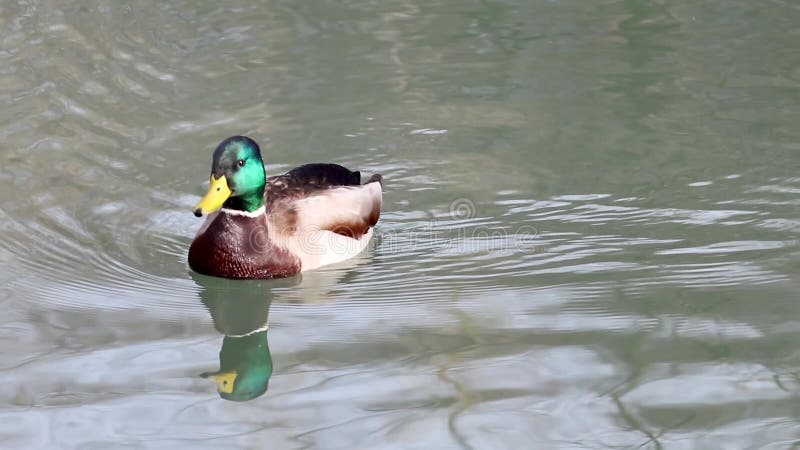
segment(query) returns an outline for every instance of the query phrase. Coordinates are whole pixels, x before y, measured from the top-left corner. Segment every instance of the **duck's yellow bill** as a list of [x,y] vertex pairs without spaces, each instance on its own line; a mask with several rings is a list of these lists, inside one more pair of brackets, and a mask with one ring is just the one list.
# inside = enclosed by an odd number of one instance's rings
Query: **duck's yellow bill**
[[233,371],[210,374],[202,374],[201,376],[205,378],[210,378],[216,381],[217,387],[218,392],[222,393],[229,394],[233,392],[235,380],[238,375],[237,371]]
[[199,217],[205,214],[211,213],[219,209],[230,196],[232,192],[229,187],[225,176],[223,175],[216,179],[215,179],[212,173],[210,180],[211,183],[209,189],[205,195],[196,206],[194,210],[195,216]]

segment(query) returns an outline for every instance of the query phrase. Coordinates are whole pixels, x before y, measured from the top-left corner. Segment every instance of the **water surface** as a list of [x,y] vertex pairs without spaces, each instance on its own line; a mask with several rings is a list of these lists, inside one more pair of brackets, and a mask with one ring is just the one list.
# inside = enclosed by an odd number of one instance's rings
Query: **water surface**
[[[800,8],[791,1],[559,1],[415,2],[161,2],[150,7],[109,1],[0,4],[0,230],[0,446],[11,448],[687,448],[792,448],[800,445],[799,379],[800,185]],[[190,212],[204,188],[214,145],[231,134],[248,134],[261,143],[270,175],[309,161],[330,161],[385,177],[384,210],[373,247],[354,260],[287,280],[236,282],[193,275],[186,264],[186,250],[200,222]],[[242,355],[255,355],[267,392],[243,403],[222,400],[208,374],[222,372]]]

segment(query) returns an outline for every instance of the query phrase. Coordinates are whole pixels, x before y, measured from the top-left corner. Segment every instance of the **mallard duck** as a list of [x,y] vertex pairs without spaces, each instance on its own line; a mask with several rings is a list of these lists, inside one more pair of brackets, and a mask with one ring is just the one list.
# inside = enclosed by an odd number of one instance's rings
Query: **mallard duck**
[[258,144],[246,136],[233,136],[222,141],[213,153],[209,190],[193,210],[196,216],[208,215],[206,221],[198,231],[189,249],[188,262],[191,269],[202,274],[230,278],[272,278],[289,276],[325,265],[345,260],[361,252],[371,239],[374,226],[379,219],[382,200],[382,177],[376,173],[361,185],[360,173],[335,164],[305,164],[282,175],[267,177]]

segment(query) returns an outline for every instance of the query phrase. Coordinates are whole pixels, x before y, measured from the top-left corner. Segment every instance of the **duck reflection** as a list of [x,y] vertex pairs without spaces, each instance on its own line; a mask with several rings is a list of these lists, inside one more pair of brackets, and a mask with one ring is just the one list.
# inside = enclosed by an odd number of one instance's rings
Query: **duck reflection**
[[298,280],[290,279],[279,282],[273,281],[237,281],[203,276],[193,273],[192,277],[201,289],[200,294],[201,300],[210,313],[216,330],[224,335],[219,357],[220,367],[218,371],[202,373],[201,377],[215,380],[219,395],[224,399],[235,401],[246,401],[259,397],[267,391],[270,378],[273,372],[273,365],[268,342],[268,325],[269,309],[274,295],[273,288],[296,284]]
[[210,378],[216,381],[218,394],[224,399],[235,401],[245,401],[253,399],[264,394],[268,388],[269,379],[274,371],[268,345],[267,329],[242,337],[225,336],[219,356],[220,360],[220,371],[201,373],[201,377]]

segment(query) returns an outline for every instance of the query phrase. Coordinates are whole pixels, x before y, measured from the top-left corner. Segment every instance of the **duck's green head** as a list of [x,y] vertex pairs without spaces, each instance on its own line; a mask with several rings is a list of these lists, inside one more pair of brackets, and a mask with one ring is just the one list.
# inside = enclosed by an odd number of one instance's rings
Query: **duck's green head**
[[194,209],[194,214],[198,217],[215,211],[221,207],[251,212],[256,210],[263,205],[263,197],[265,186],[265,171],[259,147],[256,142],[245,136],[232,136],[221,142],[214,151],[212,164],[210,188]]

